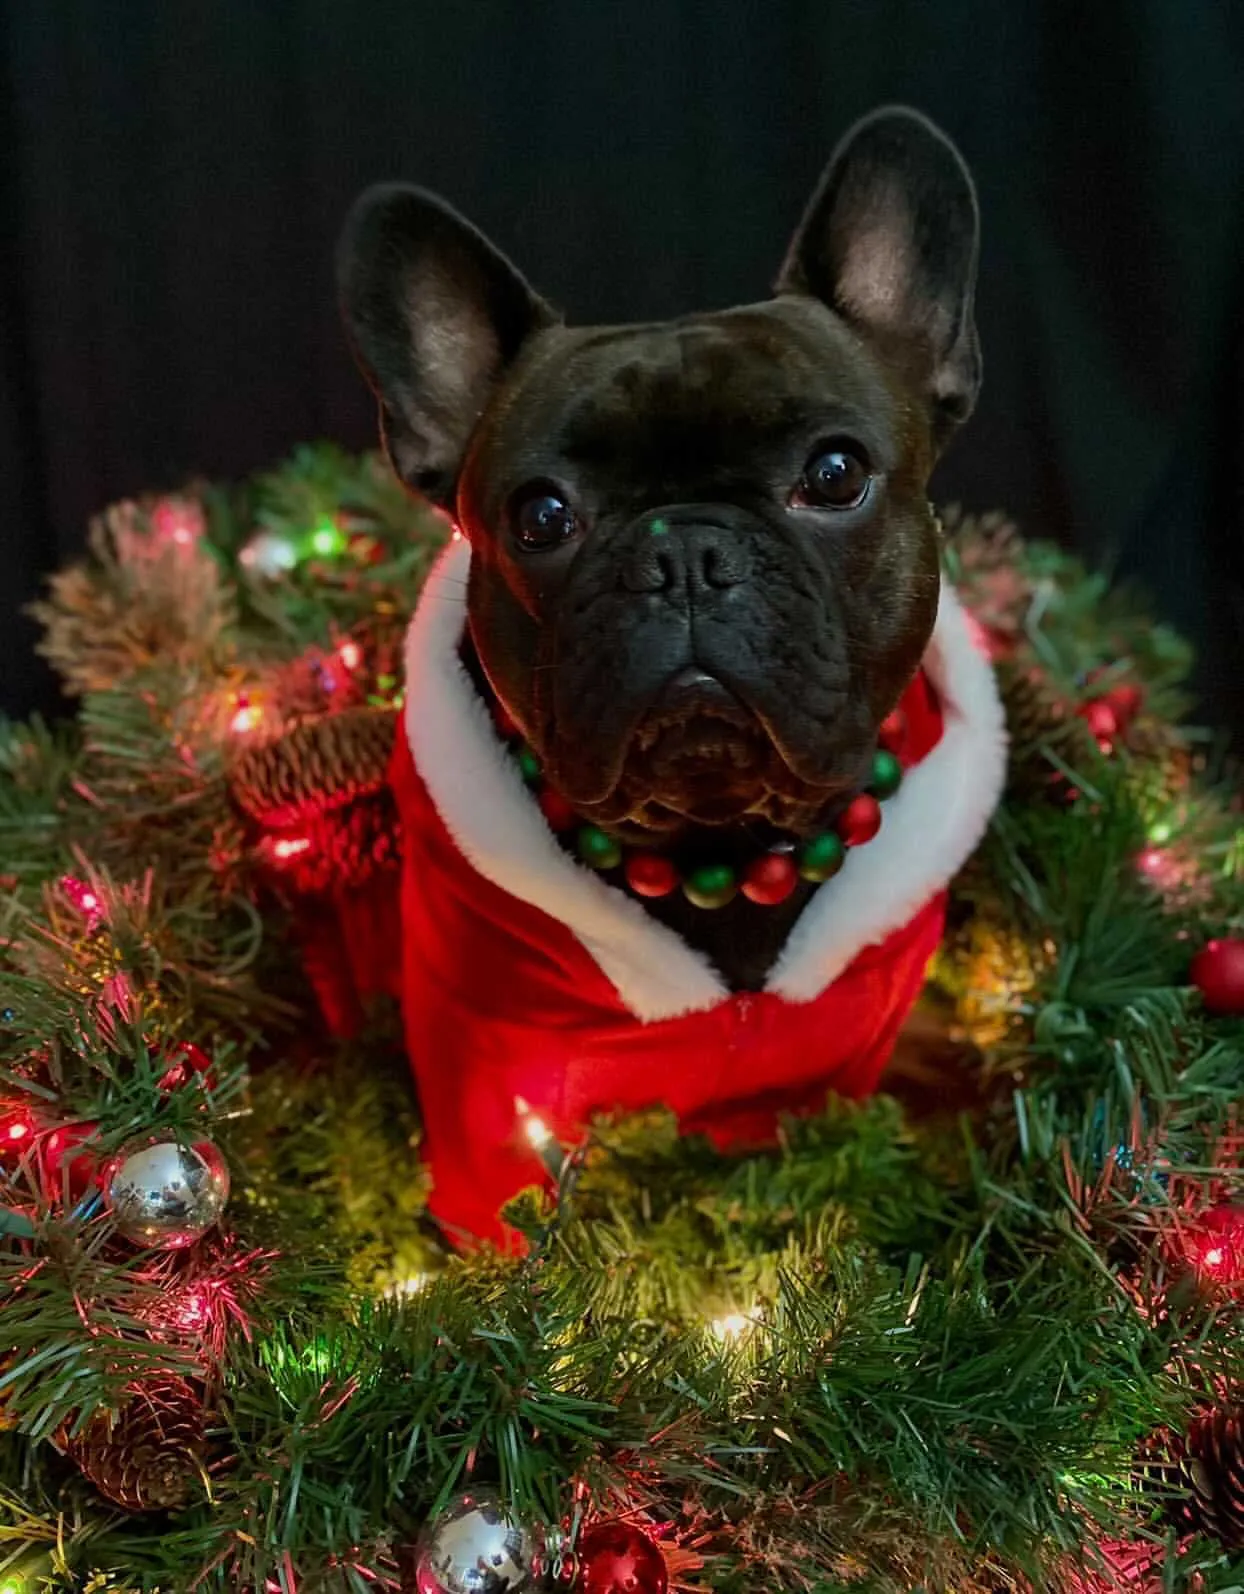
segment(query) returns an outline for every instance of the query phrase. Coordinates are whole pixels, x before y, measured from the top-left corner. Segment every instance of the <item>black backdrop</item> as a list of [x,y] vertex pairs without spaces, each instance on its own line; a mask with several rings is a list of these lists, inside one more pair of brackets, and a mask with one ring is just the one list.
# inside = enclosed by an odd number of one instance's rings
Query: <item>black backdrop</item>
[[903,99],[924,108],[956,136],[978,176],[986,227],[980,307],[987,381],[979,413],[939,473],[938,496],[981,508],[997,505],[1151,585],[1165,612],[1201,643],[1208,711],[1244,725],[1244,6],[1214,0],[623,0],[0,0],[0,705],[12,712],[52,701],[18,614],[46,570],[77,548],[88,513],[114,497],[195,474],[245,473],[310,437],[370,443],[374,420],[336,328],[329,268],[335,229],[353,191],[375,177],[410,176],[450,194],[575,320],[654,316],[754,297],[763,291],[818,168],[844,124],[880,100]]

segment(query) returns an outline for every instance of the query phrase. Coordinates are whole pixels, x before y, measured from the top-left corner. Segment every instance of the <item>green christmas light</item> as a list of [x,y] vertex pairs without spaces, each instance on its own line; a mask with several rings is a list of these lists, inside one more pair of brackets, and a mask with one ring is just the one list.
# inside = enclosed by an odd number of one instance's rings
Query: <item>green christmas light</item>
[[345,550],[347,544],[346,537],[334,520],[326,519],[319,523],[311,534],[310,543],[313,553],[322,558],[329,558],[337,556]]

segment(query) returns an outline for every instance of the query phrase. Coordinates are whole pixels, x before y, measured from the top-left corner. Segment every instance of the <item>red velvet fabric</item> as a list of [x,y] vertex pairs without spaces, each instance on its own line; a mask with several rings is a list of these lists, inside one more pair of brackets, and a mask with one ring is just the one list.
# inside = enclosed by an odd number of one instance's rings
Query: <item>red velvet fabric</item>
[[[400,734],[391,771],[403,828],[402,994],[409,1051],[418,1086],[434,1185],[430,1210],[452,1234],[513,1248],[518,1237],[499,1220],[499,1207],[519,1190],[544,1178],[543,1166],[523,1135],[515,1099],[524,1099],[565,1144],[574,1144],[594,1113],[664,1104],[676,1113],[685,1132],[704,1132],[724,1147],[772,1142],[780,1114],[817,1109],[829,1091],[856,1098],[873,1090],[943,932],[945,892],[934,895],[903,928],[861,953],[818,998],[796,1004],[769,993],[731,996],[708,1010],[646,1024],[635,1018],[577,938],[550,915],[510,895],[476,872],[452,840],[414,765],[404,734]],[[941,713],[922,675],[902,701],[910,729],[901,760],[908,766],[925,756],[941,735]]]

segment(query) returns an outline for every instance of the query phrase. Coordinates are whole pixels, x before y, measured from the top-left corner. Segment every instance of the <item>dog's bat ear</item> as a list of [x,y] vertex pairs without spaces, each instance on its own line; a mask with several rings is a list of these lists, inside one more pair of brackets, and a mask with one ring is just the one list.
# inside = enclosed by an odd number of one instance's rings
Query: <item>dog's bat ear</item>
[[903,107],[887,107],[870,114],[847,133],[831,160],[796,233],[776,284],[777,292],[811,294],[829,305],[862,333],[918,362],[927,382],[935,435],[939,443],[972,411],[980,384],[980,358],[973,306],[979,247],[979,216],[974,186],[966,165],[953,143],[919,112]]
[[342,313],[355,355],[380,402],[382,437],[395,470],[407,484],[439,503],[450,503],[469,437],[498,379],[531,334],[557,318],[504,256],[440,198],[408,185],[390,184],[367,189],[351,208],[337,248],[337,276]]

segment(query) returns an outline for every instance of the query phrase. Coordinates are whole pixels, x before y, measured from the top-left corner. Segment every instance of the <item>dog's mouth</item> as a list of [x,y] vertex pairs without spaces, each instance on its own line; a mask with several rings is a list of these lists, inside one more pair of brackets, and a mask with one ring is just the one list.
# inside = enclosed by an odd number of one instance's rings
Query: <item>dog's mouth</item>
[[645,791],[672,812],[706,823],[725,823],[752,810],[776,757],[774,746],[758,718],[715,677],[691,667],[677,674],[638,725],[626,754],[623,781],[632,791]]

